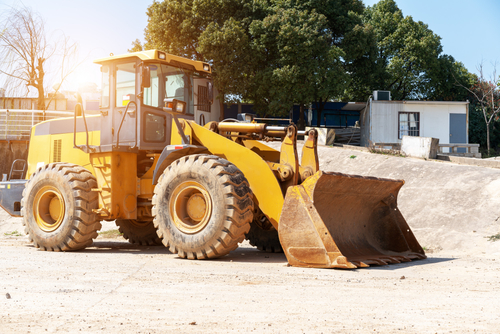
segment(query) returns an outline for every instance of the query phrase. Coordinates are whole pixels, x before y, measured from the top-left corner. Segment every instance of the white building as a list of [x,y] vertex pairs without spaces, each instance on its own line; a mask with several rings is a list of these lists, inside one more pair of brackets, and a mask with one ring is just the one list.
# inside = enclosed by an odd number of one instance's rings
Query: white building
[[370,99],[365,109],[360,112],[361,134],[361,146],[369,146],[370,141],[374,143],[400,144],[403,135],[438,138],[440,144],[468,143],[469,102],[441,101],[404,101],[374,100]]

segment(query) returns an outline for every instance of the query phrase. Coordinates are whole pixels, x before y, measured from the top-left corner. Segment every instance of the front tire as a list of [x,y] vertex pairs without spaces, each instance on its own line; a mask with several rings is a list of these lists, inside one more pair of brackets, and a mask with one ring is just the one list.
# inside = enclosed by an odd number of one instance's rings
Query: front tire
[[204,259],[220,257],[237,248],[238,244],[243,241],[253,218],[253,196],[247,180],[239,169],[228,161],[217,156],[203,155],[192,155],[175,160],[163,173],[156,185],[153,200],[153,208],[154,224],[163,243],[173,253],[177,253],[179,257],[193,259]]
[[98,196],[96,192],[92,192],[91,188],[97,188],[96,178],[87,170],[81,166],[65,163],[53,163],[38,169],[29,180],[23,192],[22,207],[23,224],[31,242],[38,248],[47,251],[66,251],[82,249],[92,244],[93,239],[97,237],[97,231],[102,227],[93,210],[98,208]]

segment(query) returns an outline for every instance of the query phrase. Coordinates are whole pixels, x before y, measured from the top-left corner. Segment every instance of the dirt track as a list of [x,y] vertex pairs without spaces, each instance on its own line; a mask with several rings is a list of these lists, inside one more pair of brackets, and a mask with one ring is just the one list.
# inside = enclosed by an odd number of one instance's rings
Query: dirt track
[[[425,186],[424,192],[435,197],[463,186],[437,178],[437,182],[446,183],[447,190],[433,189],[422,175],[436,168],[426,162],[403,159],[385,167],[393,173],[399,172],[392,165],[412,165],[420,179],[407,181],[407,193],[401,192],[399,205],[423,247],[433,246],[428,259],[401,264],[348,271],[292,268],[287,266],[284,255],[263,253],[245,243],[230,255],[215,261],[195,261],[181,260],[162,247],[135,247],[120,238],[111,239],[97,238],[93,246],[84,251],[63,253],[41,252],[32,247],[25,236],[16,236],[22,229],[19,218],[9,218],[0,211],[0,333],[78,332],[89,333],[164,333],[168,332],[193,333],[333,333],[372,333],[498,333],[500,326],[500,241],[490,242],[485,237],[499,231],[495,218],[499,211],[494,207],[471,207],[463,209],[464,220],[454,215],[441,215],[437,221],[422,220],[409,203],[420,182]],[[377,156],[370,159],[360,152],[323,151],[323,159],[336,165],[329,170],[354,170],[364,160],[376,161],[369,168],[370,173],[382,176],[381,166],[394,158]],[[458,170],[451,179],[466,172],[469,178],[483,171],[451,166]],[[494,180],[497,171],[485,170],[484,174]],[[435,216],[444,205],[439,204],[433,207]],[[113,224],[105,223],[104,230],[114,228]],[[466,200],[456,195],[454,201]],[[426,208],[420,215],[430,215]],[[473,247],[462,246],[469,242]],[[493,204],[500,199],[492,198]]]

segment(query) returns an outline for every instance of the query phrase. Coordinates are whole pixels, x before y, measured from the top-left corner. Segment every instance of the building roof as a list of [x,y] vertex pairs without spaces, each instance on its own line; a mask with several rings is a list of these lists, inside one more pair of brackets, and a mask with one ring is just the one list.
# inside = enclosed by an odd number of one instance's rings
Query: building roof
[[373,100],[370,102],[375,103],[393,103],[414,104],[440,104],[444,105],[449,104],[468,104],[471,102],[467,101],[435,101],[405,100],[389,100],[391,101],[385,100]]

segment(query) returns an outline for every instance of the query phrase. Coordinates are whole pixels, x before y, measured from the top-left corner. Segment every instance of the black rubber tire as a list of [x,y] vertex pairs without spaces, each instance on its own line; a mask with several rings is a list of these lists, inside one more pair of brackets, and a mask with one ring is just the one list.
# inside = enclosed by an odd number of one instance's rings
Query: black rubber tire
[[270,253],[282,253],[283,251],[279,239],[278,232],[274,229],[268,230],[264,230],[257,225],[254,221],[251,225],[250,230],[246,235],[246,239],[248,240],[251,245],[257,247],[259,250]]
[[[199,154],[180,158],[167,167],[159,179],[154,191],[153,201],[153,208],[154,224],[163,243],[172,253],[177,253],[179,257],[191,259],[206,259],[220,257],[227,254],[238,247],[238,243],[242,242],[250,228],[250,223],[253,219],[253,196],[247,180],[239,169],[228,161],[217,156]],[[206,224],[201,230],[191,233],[180,230],[174,222],[170,212],[170,201],[174,195],[177,188],[189,182],[196,182],[203,186],[209,195],[212,208]]]
[[146,246],[162,245],[162,240],[157,236],[157,231],[152,221],[140,221],[125,219],[117,219],[115,222],[119,228],[119,232],[122,233],[123,237],[131,243]]
[[[27,183],[23,193],[21,213],[23,217],[23,224],[31,242],[38,248],[45,251],[68,251],[82,249],[91,245],[94,239],[98,236],[97,231],[101,229],[101,224],[93,210],[98,208],[98,194],[90,189],[98,187],[95,177],[86,169],[77,165],[66,163],[53,163],[38,168]],[[59,194],[64,204],[59,225],[54,225],[53,230],[43,230],[35,217],[34,206],[36,197],[43,193],[44,189],[51,189],[53,194]],[[40,205],[39,210],[47,210],[47,206]]]

